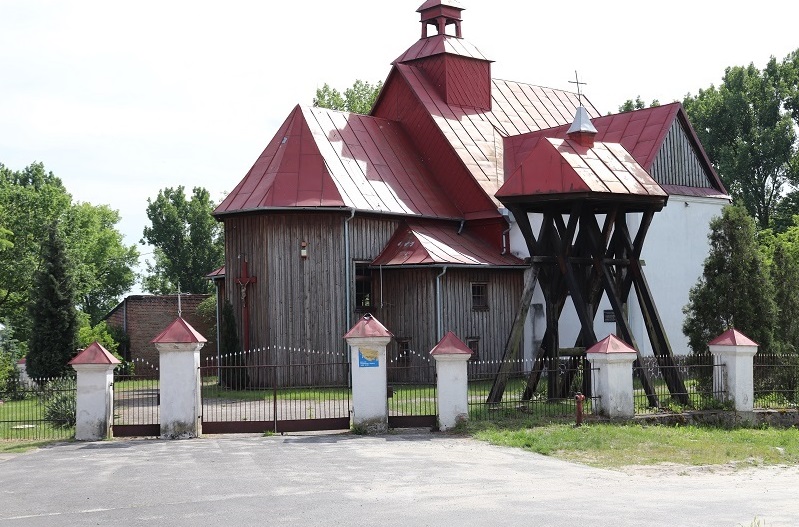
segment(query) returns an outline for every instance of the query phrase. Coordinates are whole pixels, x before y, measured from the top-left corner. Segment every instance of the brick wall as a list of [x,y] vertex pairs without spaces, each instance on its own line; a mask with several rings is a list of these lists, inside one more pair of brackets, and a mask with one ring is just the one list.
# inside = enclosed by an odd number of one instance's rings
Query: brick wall
[[[105,318],[108,324],[121,328],[125,328],[125,317],[127,317],[127,332],[130,342],[127,358],[143,359],[155,365],[158,365],[158,352],[150,341],[176,319],[178,314],[177,295],[130,295]],[[208,340],[201,352],[201,359],[216,354],[216,334],[212,324],[205,323],[196,313],[197,305],[211,295],[186,294],[181,296],[182,317],[193,327]]]

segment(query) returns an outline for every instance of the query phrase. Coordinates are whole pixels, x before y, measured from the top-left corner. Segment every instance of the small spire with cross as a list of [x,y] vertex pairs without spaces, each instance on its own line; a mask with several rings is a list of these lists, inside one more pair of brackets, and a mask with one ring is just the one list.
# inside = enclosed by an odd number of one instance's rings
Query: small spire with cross
[[577,71],[575,69],[575,81],[567,81],[570,83],[576,84],[577,87],[578,101],[579,106],[582,106],[582,98],[581,85],[583,86],[587,86],[587,83],[580,81],[578,75]]

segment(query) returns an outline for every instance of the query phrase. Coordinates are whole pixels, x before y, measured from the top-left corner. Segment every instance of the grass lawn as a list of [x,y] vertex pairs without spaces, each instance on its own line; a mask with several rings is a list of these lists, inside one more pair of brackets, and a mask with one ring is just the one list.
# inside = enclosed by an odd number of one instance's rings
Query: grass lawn
[[755,429],[738,428],[732,429],[692,426],[671,427],[590,423],[578,428],[566,423],[539,424],[529,421],[507,420],[500,422],[469,422],[461,429],[475,438],[494,444],[519,448],[569,461],[600,467],[612,468],[630,465],[654,465],[662,463],[672,463],[688,465],[710,465],[731,463],[752,465],[799,464],[799,430],[771,428]]
[[22,441],[6,442],[0,441],[0,454],[20,454],[35,449],[45,447],[57,442],[62,442],[62,440],[54,441],[56,440],[48,440],[46,441]]
[[51,423],[45,420],[45,407],[40,398],[29,398],[18,401],[6,401],[0,405],[0,440],[27,441],[45,439],[63,439],[72,437],[74,433],[74,427],[53,427]]

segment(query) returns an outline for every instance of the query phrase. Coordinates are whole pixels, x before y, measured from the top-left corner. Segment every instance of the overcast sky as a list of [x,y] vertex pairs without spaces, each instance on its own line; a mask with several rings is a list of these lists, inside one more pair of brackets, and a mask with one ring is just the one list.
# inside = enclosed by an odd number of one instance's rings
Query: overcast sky
[[[138,243],[146,221],[146,200],[165,186],[206,187],[217,202],[238,183],[296,104],[311,104],[316,88],[326,82],[342,91],[357,78],[373,82],[386,78],[392,61],[420,37],[419,0],[185,1],[159,0],[118,1],[110,0],[0,0],[0,162],[15,170],[39,160],[59,177],[76,200],[109,205],[123,215],[119,226],[129,244]],[[622,102],[639,94],[647,101],[672,102],[720,80],[726,66],[750,64],[763,67],[772,55],[780,59],[799,47],[795,24],[799,17],[799,2],[793,0],[748,2],[607,0],[603,1],[463,0],[463,36],[493,60],[493,77],[571,90],[575,69],[587,84],[583,91],[602,113],[615,111]]]

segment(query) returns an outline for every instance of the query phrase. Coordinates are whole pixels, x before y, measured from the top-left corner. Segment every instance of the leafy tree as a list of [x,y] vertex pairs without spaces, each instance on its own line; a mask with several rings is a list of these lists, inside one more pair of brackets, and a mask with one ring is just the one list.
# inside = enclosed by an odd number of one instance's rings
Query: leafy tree
[[65,212],[64,229],[68,244],[68,252],[70,259],[74,264],[74,273],[77,307],[83,312],[89,315],[91,324],[97,324],[118,302],[119,297],[131,289],[137,279],[133,269],[138,263],[139,253],[135,245],[129,246],[124,245],[122,235],[115,227],[120,220],[119,212],[104,205],[97,206],[87,203],[77,203]]
[[79,324],[78,335],[78,349],[84,349],[96,341],[119,359],[123,360],[119,353],[119,343],[114,337],[112,333],[112,329],[107,325],[106,321],[102,321],[92,326],[89,316],[83,312],[78,315]]
[[352,87],[346,89],[343,95],[337,90],[325,83],[322,88],[316,89],[316,96],[313,101],[313,105],[317,107],[325,108],[362,114],[370,114],[379,93],[382,87],[382,81],[378,81],[375,85],[359,80],[355,81]]
[[[635,100],[629,99],[624,102],[619,108],[619,112],[627,112],[635,110],[643,109],[647,107],[645,102],[641,98],[639,94]],[[649,106],[652,107],[657,107],[661,105],[658,99],[654,99]]]
[[56,223],[52,223],[48,229],[47,237],[43,245],[42,265],[36,274],[34,287],[29,312],[35,330],[31,333],[26,363],[29,374],[34,378],[49,378],[56,377],[66,372],[68,362],[74,355],[77,345],[78,320],[74,305],[74,287],[65,245],[59,234]]
[[772,286],[755,238],[755,224],[744,208],[736,206],[724,207],[721,217],[714,218],[710,224],[709,242],[710,250],[704,263],[703,274],[690,292],[688,305],[683,310],[686,316],[683,327],[693,353],[702,354],[706,352],[708,342],[731,327],[735,327],[758,343],[762,351],[771,349],[775,312]]
[[177,292],[179,283],[182,292],[195,293],[211,293],[212,286],[204,277],[209,272],[222,265],[224,257],[224,246],[221,226],[212,216],[214,205],[207,190],[199,187],[194,188],[191,199],[187,199],[183,185],[176,188],[163,188],[155,200],[148,199],[147,215],[152,225],[145,228],[142,242],[154,246],[154,264],[147,262],[148,274],[143,281],[143,288],[151,293],[166,294]]
[[780,64],[773,56],[762,71],[751,64],[747,67],[737,66],[727,68],[721,85],[717,88],[713,85],[694,96],[687,94],[683,104],[713,164],[735,200],[744,206],[757,221],[760,228],[768,228],[784,190],[788,187],[799,183],[799,157],[797,153],[795,124],[792,118],[797,116],[799,97],[795,98],[797,82],[795,71],[795,52]]
[[241,347],[239,341],[237,328],[233,308],[230,302],[226,300],[221,313],[220,346],[220,384],[231,389],[238,390],[243,389],[247,387],[247,370],[246,365],[240,362],[240,358]]
[[3,212],[3,227],[12,233],[9,240],[14,244],[0,252],[0,318],[8,318],[21,340],[27,342],[30,325],[27,308],[34,273],[39,266],[42,241],[47,238],[47,226],[60,218],[69,207],[71,198],[59,179],[50,172],[46,172],[42,163],[34,163],[20,171],[12,171],[0,163],[0,206]]
[[0,316],[9,318],[19,338],[27,344],[31,323],[26,311],[34,274],[39,266],[42,242],[47,236],[47,226],[58,221],[68,256],[73,266],[77,307],[88,313],[96,323],[133,284],[136,279],[132,269],[137,262],[138,256],[135,246],[126,247],[115,225],[119,222],[119,213],[104,205],[96,206],[85,203],[74,203],[59,179],[45,169],[41,163],[34,163],[20,171],[13,171],[0,164],[0,264]]

